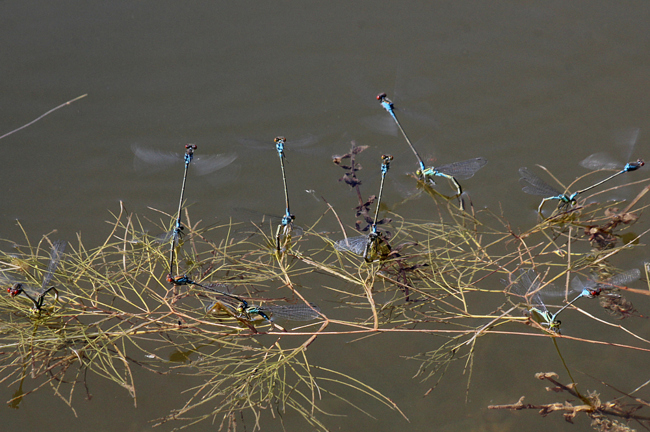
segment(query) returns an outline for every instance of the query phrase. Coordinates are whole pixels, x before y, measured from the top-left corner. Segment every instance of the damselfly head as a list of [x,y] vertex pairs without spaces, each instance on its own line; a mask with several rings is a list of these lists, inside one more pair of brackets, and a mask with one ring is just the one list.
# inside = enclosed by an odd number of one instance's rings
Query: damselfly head
[[387,96],[385,92],[382,92],[376,96],[376,99],[381,102],[387,98]]
[[289,225],[291,223],[295,220],[295,215],[287,213],[282,217],[281,224],[283,226]]
[[247,313],[248,313],[248,306],[243,304],[241,304],[236,308],[236,312],[238,316],[242,316]]
[[188,275],[181,275],[174,277],[173,277],[171,273],[167,275],[166,280],[170,283],[176,285],[184,285],[190,283],[188,284],[194,283],[186,276]]
[[276,143],[280,143],[280,142],[284,143],[286,142],[286,138],[282,136],[279,136],[274,139],[275,144]]
[[186,153],[184,157],[185,159],[186,164],[189,164],[192,160],[194,155],[194,151],[198,147],[194,144],[186,144],[185,146],[186,150]]
[[641,159],[639,159],[635,162],[631,162],[626,165],[625,169],[629,172],[629,171],[633,171],[645,165],[644,161]]
[[385,154],[381,156],[382,159],[385,164],[393,160],[395,158],[391,155],[387,155]]
[[17,283],[12,286],[8,288],[7,287],[7,292],[12,296],[10,297],[15,297],[15,296],[20,294],[23,291],[22,286],[20,283]]
[[588,289],[588,298],[593,298],[597,296],[599,296],[602,291],[602,288],[597,288],[593,289]]
[[549,329],[552,331],[556,333],[561,334],[561,321],[559,320],[557,320],[551,323],[550,322]]

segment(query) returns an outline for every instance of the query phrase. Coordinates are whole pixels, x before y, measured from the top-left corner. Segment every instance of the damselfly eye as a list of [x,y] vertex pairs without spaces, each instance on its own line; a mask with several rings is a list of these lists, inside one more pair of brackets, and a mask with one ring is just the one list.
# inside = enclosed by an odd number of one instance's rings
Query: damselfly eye
[[7,287],[7,292],[13,297],[17,296],[18,295],[23,291],[20,283],[17,283],[12,286],[8,288]]

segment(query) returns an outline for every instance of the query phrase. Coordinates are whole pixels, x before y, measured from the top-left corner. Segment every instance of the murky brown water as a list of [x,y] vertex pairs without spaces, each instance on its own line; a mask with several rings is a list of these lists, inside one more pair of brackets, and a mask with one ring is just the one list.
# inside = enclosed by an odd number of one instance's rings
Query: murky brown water
[[[157,219],[149,207],[175,212],[182,168],[146,177],[134,173],[132,143],[176,152],[183,143],[194,142],[204,154],[235,152],[240,156],[234,165],[207,177],[189,176],[186,196],[193,218],[207,224],[227,220],[236,207],[281,215],[283,200],[276,154],[248,150],[239,145],[238,137],[270,141],[279,134],[288,137],[287,166],[297,222],[314,220],[324,208],[304,191],[314,189],[344,214],[356,203],[338,179],[341,173],[328,156],[348,150],[350,140],[372,147],[364,155],[369,169],[383,152],[397,155],[393,172],[413,170],[416,164],[399,139],[367,127],[367,117],[385,114],[373,98],[383,89],[399,104],[423,107],[431,122],[404,121],[414,142],[425,137],[420,153],[443,163],[484,155],[490,163],[474,178],[464,183],[476,207],[503,211],[515,226],[527,227],[534,223],[538,200],[519,191],[517,168],[542,163],[567,183],[584,172],[577,163],[591,153],[611,148],[615,132],[634,126],[642,129],[634,156],[647,156],[650,117],[649,78],[650,6],[642,1],[610,2],[481,3],[463,1],[398,3],[382,2],[243,2],[174,3],[170,2],[110,2],[99,5],[80,2],[3,2],[0,6],[0,32],[2,38],[0,135],[20,126],[59,104],[85,93],[89,96],[0,141],[3,199],[0,206],[1,238],[23,240],[14,220],[18,218],[33,239],[57,229],[56,238],[72,240],[78,231],[88,245],[95,245],[109,233],[110,211],[117,212],[122,200],[128,210]],[[559,418],[540,420],[534,413],[487,412],[486,405],[514,402],[523,394],[538,394],[540,387],[532,373],[561,367],[550,341],[531,338],[482,338],[466,404],[461,362],[451,368],[437,389],[426,398],[421,396],[433,383],[410,379],[418,366],[397,356],[376,355],[386,349],[412,356],[423,349],[387,335],[341,346],[340,340],[321,340],[312,349],[324,363],[349,361],[351,374],[385,392],[409,416],[411,423],[362,399],[358,400],[377,420],[325,399],[325,408],[348,417],[331,419],[332,429],[385,431],[410,430],[478,431],[564,428],[590,430],[585,420],[572,427]],[[92,401],[76,400],[78,418],[47,390],[27,398],[18,410],[4,409],[3,428],[146,431],[149,421],[182,404],[182,377],[156,379],[143,372],[139,378],[139,407],[135,410],[125,392],[94,377]],[[622,371],[616,371],[616,358],[601,366],[602,349],[566,344],[567,355],[575,362],[584,362],[584,370],[629,390],[647,379],[647,358],[631,358]],[[396,210],[414,219],[426,219],[436,205],[423,197]],[[312,153],[290,153],[292,137],[317,136]],[[384,200],[389,205],[401,200],[397,189],[388,186]],[[625,265],[638,267],[646,255],[640,252]],[[588,335],[577,319],[571,332]],[[617,192],[633,197],[637,190]],[[647,322],[636,329],[647,334]]]

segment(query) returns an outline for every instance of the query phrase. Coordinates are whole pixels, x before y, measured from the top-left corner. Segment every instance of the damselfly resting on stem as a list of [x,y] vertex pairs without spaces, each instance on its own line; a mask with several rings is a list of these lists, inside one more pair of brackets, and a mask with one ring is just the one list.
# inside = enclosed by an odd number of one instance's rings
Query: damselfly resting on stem
[[292,230],[293,232],[293,221],[295,220],[295,216],[290,211],[289,197],[286,178],[284,160],[285,157],[284,152],[284,146],[286,143],[286,137],[276,137],[274,140],[280,161],[281,166],[283,183],[285,196],[285,213],[276,231],[276,248],[279,253],[280,251],[282,242],[286,243],[290,241]]
[[54,286],[48,287],[49,284],[63,256],[66,245],[66,241],[55,241],[52,245],[47,269],[43,276],[42,283],[40,289],[36,287],[9,277],[4,274],[0,276],[0,280],[4,283],[12,283],[11,287],[7,288],[7,292],[13,297],[20,295],[24,296],[32,302],[32,309],[36,312],[41,312],[45,297],[48,293],[53,292],[55,301],[59,300],[59,292]]
[[212,283],[208,284],[203,284],[196,282],[191,279],[186,275],[182,275],[174,277],[169,273],[165,279],[170,283],[176,286],[189,285],[196,286],[214,293],[234,299],[238,301],[244,308],[248,307],[248,303],[244,300],[237,296],[227,292],[217,289],[216,287],[228,288],[228,286],[223,284],[216,284]]
[[461,198],[463,191],[458,179],[463,180],[471,178],[478,170],[487,164],[487,160],[481,157],[453,163],[436,167],[426,167],[421,157],[409,139],[395,113],[394,103],[388,98],[385,93],[380,93],[376,98],[384,109],[388,112],[398,127],[402,135],[405,139],[409,147],[414,154],[419,164],[419,168],[415,173],[419,179],[431,185],[435,185],[434,176],[443,177],[448,179],[455,185],[461,209],[464,210],[464,204]]
[[366,236],[358,236],[337,241],[334,245],[335,249],[341,251],[350,251],[363,257],[366,262],[371,262],[384,259],[389,255],[391,250],[389,245],[382,237],[382,233],[378,232],[377,227],[377,221],[383,190],[386,175],[390,167],[390,163],[394,157],[390,155],[382,155],[381,176],[380,188],[374,217],[370,234]]
[[560,333],[560,328],[561,322],[556,319],[557,314],[551,314],[544,303],[540,294],[541,282],[533,269],[525,270],[521,269],[518,276],[515,280],[511,280],[515,273],[510,274],[508,282],[502,278],[501,282],[506,286],[510,286],[510,293],[525,299],[531,318],[554,333]]
[[639,161],[627,163],[622,170],[592,185],[573,193],[561,193],[555,188],[551,186],[531,172],[528,168],[524,167],[519,169],[520,181],[526,185],[521,189],[526,193],[544,197],[538,207],[538,212],[541,216],[543,206],[546,201],[555,200],[559,200],[558,209],[561,211],[567,209],[576,203],[576,197],[581,194],[599,186],[617,176],[623,173],[633,171],[643,166],[644,162],[639,159]]
[[284,331],[284,328],[277,324],[275,320],[300,321],[310,321],[318,318],[320,314],[320,308],[313,303],[291,304],[275,305],[277,304],[251,305],[245,302],[237,304],[233,304],[231,300],[227,298],[219,298],[206,307],[206,313],[213,313],[218,310],[224,310],[232,316],[247,323],[251,323],[260,318],[267,321],[272,326],[277,327]]
[[[181,221],[181,214],[187,176],[190,164],[194,165],[198,174],[203,175],[209,174],[226,166],[233,162],[238,156],[234,154],[214,155],[210,156],[194,157],[194,152],[198,146],[194,144],[187,144],[185,147],[185,153],[182,157],[184,164],[184,173],[176,220],[170,237],[171,243],[169,265],[169,272],[173,273],[175,250],[178,244],[183,228]],[[134,164],[137,169],[144,165],[150,171],[162,170],[166,167],[178,163],[181,159],[181,155],[174,153],[166,153],[141,147],[134,144],[131,148],[135,155],[135,159]]]

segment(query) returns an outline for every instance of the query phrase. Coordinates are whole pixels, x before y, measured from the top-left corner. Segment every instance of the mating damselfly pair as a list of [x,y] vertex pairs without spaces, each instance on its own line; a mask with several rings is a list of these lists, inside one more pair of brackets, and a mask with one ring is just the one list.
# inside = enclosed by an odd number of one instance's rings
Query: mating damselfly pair
[[309,321],[318,318],[320,310],[316,304],[293,304],[279,305],[273,304],[257,305],[253,305],[239,295],[236,295],[230,292],[232,287],[226,284],[220,283],[216,283],[196,282],[186,275],[174,277],[167,275],[167,281],[175,286],[188,285],[197,287],[212,294],[216,294],[216,299],[205,308],[208,313],[221,309],[226,310],[228,313],[236,318],[251,322],[255,320],[255,316],[259,316],[272,324],[273,317],[283,319],[295,321]]
[[222,154],[202,156],[195,157],[195,152],[198,147],[196,144],[185,144],[185,154],[163,152],[147,148],[134,144],[131,149],[135,155],[134,165],[136,170],[144,172],[152,172],[164,169],[178,163],[182,160],[184,164],[184,171],[178,208],[172,229],[171,231],[160,236],[161,242],[170,241],[169,266],[169,273],[174,273],[175,254],[184,228],[182,221],[182,211],[188,173],[190,165],[194,166],[198,175],[206,175],[212,173],[229,165],[237,158],[237,154]]
[[[580,165],[590,170],[613,169],[619,170],[617,172],[587,187],[572,193],[567,191],[561,192],[541,179],[527,168],[523,167],[519,169],[520,181],[525,186],[521,189],[526,193],[533,195],[544,197],[538,207],[538,213],[542,215],[542,208],[545,202],[555,200],[559,201],[557,208],[561,211],[566,210],[576,204],[576,200],[578,196],[603,184],[613,179],[622,174],[634,171],[646,165],[642,159],[629,162],[615,162],[609,155],[602,153],[594,153],[579,163]],[[626,161],[630,158],[640,130],[636,128],[628,131],[622,134],[619,140],[626,151]]]
[[[552,284],[543,284],[540,276],[532,269],[525,270],[521,269],[518,275],[511,273],[508,280],[500,280],[503,284],[509,288],[509,293],[525,300],[529,312],[532,319],[553,332],[560,333],[561,322],[557,318],[561,312],[581,298],[593,298],[606,291],[625,286],[639,279],[641,272],[637,269],[631,269],[613,276],[605,281],[600,282],[589,279],[584,283],[579,276],[575,276],[571,281],[569,290],[559,289]],[[553,314],[549,311],[543,299],[553,298],[557,299],[578,294]]]
[[284,330],[277,322],[282,320],[303,322],[317,320],[320,316],[320,308],[316,305],[312,303],[284,304],[274,304],[270,303],[254,305],[248,304],[247,302],[239,303],[233,303],[231,297],[223,297],[219,296],[206,306],[206,313],[213,314],[222,311],[231,316],[248,324],[251,324],[260,319],[265,321],[274,327]]
[[334,248],[339,251],[349,251],[362,256],[366,262],[371,262],[384,259],[390,254],[391,249],[384,236],[385,235],[377,230],[378,214],[380,207],[386,175],[390,167],[393,156],[389,155],[382,155],[380,188],[373,221],[370,227],[370,233],[367,235],[345,238],[334,243]]
[[35,286],[21,278],[19,278],[5,274],[0,275],[0,283],[12,285],[7,288],[7,292],[13,297],[19,296],[28,299],[32,304],[32,310],[37,313],[41,312],[47,295],[51,292],[55,302],[59,299],[59,291],[53,286],[48,286],[50,283],[63,256],[67,242],[61,241],[55,241],[52,245],[50,253],[50,258],[46,270],[43,274],[40,288]]
[[454,184],[459,201],[461,210],[464,210],[464,202],[462,198],[463,192],[462,188],[458,180],[464,180],[473,177],[475,173],[487,164],[487,159],[480,157],[461,161],[435,167],[427,167],[419,154],[405,132],[396,114],[396,109],[393,102],[387,97],[386,93],[380,93],[376,98],[384,109],[389,113],[417,160],[419,166],[415,173],[418,178],[429,185],[435,185],[435,177],[443,177],[449,180]]

